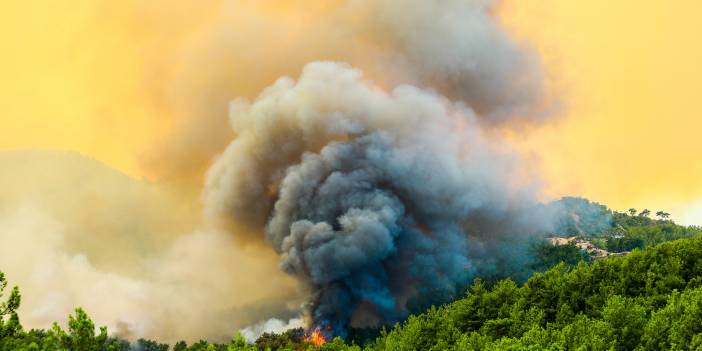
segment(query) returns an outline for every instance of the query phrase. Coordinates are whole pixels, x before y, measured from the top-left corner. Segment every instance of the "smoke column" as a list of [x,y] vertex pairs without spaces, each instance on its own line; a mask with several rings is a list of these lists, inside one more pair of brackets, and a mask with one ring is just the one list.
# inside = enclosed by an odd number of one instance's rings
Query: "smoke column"
[[[375,326],[400,320],[410,312],[453,299],[475,275],[516,275],[527,258],[522,246],[527,234],[548,224],[545,215],[529,210],[540,190],[531,164],[500,137],[505,129],[512,131],[547,118],[550,104],[544,90],[538,58],[503,31],[493,15],[493,0],[448,0],[437,2],[418,0],[301,0],[127,1],[105,3],[83,2],[82,10],[91,13],[78,28],[74,47],[67,48],[71,70],[60,73],[87,78],[80,86],[100,97],[96,108],[79,98],[55,105],[83,106],[77,110],[26,112],[41,115],[103,114],[107,125],[115,118],[142,131],[139,122],[166,124],[164,133],[146,143],[143,158],[146,172],[159,179],[183,181],[186,195],[119,174],[78,156],[13,153],[0,155],[0,177],[5,185],[0,192],[0,268],[23,289],[23,324],[30,328],[48,327],[52,321],[61,321],[76,306],[84,307],[96,322],[127,338],[150,337],[165,341],[209,339],[223,340],[242,327],[251,340],[260,332],[299,324],[295,308],[305,299],[306,326],[331,327],[330,334],[344,335],[348,326]],[[189,195],[218,152],[219,156],[208,172],[204,193],[205,223],[201,223],[199,206]],[[129,63],[129,75],[112,65],[115,58]],[[76,47],[87,55],[90,69],[72,54]],[[111,35],[93,29],[93,23],[103,23]]]
[[[500,31],[489,15],[490,1],[448,1],[430,5],[425,2],[373,1],[363,10],[378,14],[367,26],[384,32],[385,57],[372,72],[375,77],[390,62],[398,63],[378,85],[365,78],[361,71],[346,63],[323,61],[308,63],[297,80],[283,76],[251,102],[239,98],[230,105],[230,122],[236,136],[209,171],[204,196],[208,218],[227,218],[238,224],[265,229],[265,239],[280,256],[280,267],[310,289],[305,311],[311,326],[321,328],[331,335],[345,336],[349,326],[374,326],[397,322],[416,309],[455,298],[476,274],[519,263],[518,236],[541,224],[527,208],[533,206],[537,180],[533,179],[521,159],[500,137],[499,126],[526,116],[525,111],[538,111],[539,93],[538,73],[529,69],[527,56]],[[364,6],[351,1],[347,6]]]

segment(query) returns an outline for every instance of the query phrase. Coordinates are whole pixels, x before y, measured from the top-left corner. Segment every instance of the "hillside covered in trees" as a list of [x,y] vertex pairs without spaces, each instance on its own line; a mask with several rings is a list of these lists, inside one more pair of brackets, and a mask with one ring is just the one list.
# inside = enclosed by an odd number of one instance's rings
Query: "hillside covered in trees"
[[[347,340],[335,339],[318,346],[306,338],[303,330],[296,329],[280,334],[264,334],[252,345],[237,333],[229,343],[210,343],[205,341],[189,344],[180,342],[171,346],[144,339],[131,343],[111,337],[106,327],[97,330],[86,312],[79,308],[70,316],[65,330],[57,324],[47,330],[25,330],[17,313],[21,300],[19,288],[9,289],[7,279],[0,273],[0,350],[144,350],[303,350],[310,349],[333,350],[663,350],[702,349],[702,228],[678,226],[664,216],[652,220],[646,211],[612,212],[603,207],[604,214],[612,219],[606,227],[594,222],[589,226],[598,230],[584,233],[582,227],[564,235],[579,235],[613,251],[632,251],[627,255],[592,260],[573,245],[553,246],[543,242],[536,242],[533,248],[535,273],[525,282],[516,282],[510,279],[496,280],[476,280],[462,298],[446,305],[433,307],[423,313],[412,316],[403,323],[378,330],[352,331]],[[572,229],[581,223],[570,223]]]

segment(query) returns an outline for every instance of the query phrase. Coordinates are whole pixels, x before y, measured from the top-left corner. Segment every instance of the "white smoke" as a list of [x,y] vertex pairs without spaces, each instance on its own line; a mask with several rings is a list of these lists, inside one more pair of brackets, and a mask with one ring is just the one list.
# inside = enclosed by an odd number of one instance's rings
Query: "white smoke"
[[275,318],[273,318],[268,320],[260,322],[254,325],[244,328],[240,330],[241,335],[249,342],[252,343],[256,341],[263,333],[281,333],[287,330],[297,328],[301,328],[305,326],[303,318],[294,318],[287,321],[288,322]]

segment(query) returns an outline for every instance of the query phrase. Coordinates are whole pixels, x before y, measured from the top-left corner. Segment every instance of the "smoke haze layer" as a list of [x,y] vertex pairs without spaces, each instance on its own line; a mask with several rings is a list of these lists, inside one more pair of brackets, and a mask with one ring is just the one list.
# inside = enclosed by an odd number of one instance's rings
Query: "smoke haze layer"
[[[429,87],[454,100],[464,101],[487,121],[494,123],[510,122],[516,119],[537,121],[546,117],[545,97],[539,58],[507,35],[492,15],[494,2],[486,0],[451,0],[439,2],[386,0],[356,1],[343,0],[315,1],[284,0],[280,1],[224,1],[197,11],[214,13],[200,30],[178,41],[179,36],[160,38],[154,41],[177,42],[164,48],[160,45],[146,46],[143,50],[172,50],[176,66],[159,60],[149,61],[149,68],[170,79],[166,90],[159,86],[163,80],[150,81],[157,103],[175,118],[174,128],[143,166],[155,173],[178,177],[193,171],[203,170],[234,136],[226,127],[227,102],[237,96],[253,99],[267,86],[282,76],[296,76],[307,63],[319,60],[346,62],[361,70],[380,87],[391,88],[400,84]],[[171,26],[167,12],[159,19],[167,23],[153,23],[150,16],[147,23],[157,28]],[[150,7],[139,11],[147,14],[154,10]]]
[[[131,178],[87,157],[68,152],[20,150],[0,153],[0,180],[4,186],[0,190],[0,270],[7,274],[11,284],[19,286],[23,297],[20,315],[24,328],[49,328],[53,322],[65,323],[67,316],[77,307],[83,307],[99,325],[106,325],[112,334],[132,340],[146,336],[169,342],[200,339],[227,340],[237,330],[262,319],[296,313],[300,302],[294,282],[277,269],[276,258],[272,252],[240,243],[230,233],[198,228],[200,210],[196,199],[186,196],[179,190]],[[259,276],[269,277],[264,282]]]

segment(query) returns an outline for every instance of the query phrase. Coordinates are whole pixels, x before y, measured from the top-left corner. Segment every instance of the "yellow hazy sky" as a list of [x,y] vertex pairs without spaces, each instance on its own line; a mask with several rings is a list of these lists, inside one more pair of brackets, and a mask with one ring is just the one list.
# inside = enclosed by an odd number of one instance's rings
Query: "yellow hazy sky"
[[676,218],[688,223],[702,223],[702,138],[702,109],[699,86],[702,79],[702,23],[696,18],[702,9],[702,2],[689,0],[671,2],[658,0],[645,1],[623,0],[561,1],[557,0],[523,1],[506,1],[501,11],[503,20],[511,30],[527,40],[540,51],[554,85],[558,87],[564,103],[560,120],[539,130],[528,142],[540,154],[553,193],[582,195],[618,209],[649,207],[671,211]]
[[[698,86],[702,79],[702,25],[698,18],[702,2],[692,0],[666,1],[601,0],[579,1],[545,0],[536,1],[504,0],[497,13],[508,30],[541,53],[550,84],[562,98],[563,106],[554,122],[528,133],[528,140],[519,143],[539,157],[550,195],[582,195],[620,210],[631,207],[667,210],[686,222],[702,222],[702,100]],[[173,121],[166,94],[153,86],[168,86],[181,61],[169,60],[169,56],[207,25],[215,15],[198,1],[154,1],[151,7],[132,1],[75,0],[71,1],[33,1],[5,0],[0,17],[0,78],[0,149],[41,148],[74,150],[93,157],[136,177],[150,176],[143,166],[145,152],[173,128]],[[163,19],[163,26],[151,26],[154,16]],[[160,50],[148,50],[157,44]]]

